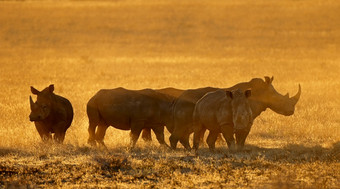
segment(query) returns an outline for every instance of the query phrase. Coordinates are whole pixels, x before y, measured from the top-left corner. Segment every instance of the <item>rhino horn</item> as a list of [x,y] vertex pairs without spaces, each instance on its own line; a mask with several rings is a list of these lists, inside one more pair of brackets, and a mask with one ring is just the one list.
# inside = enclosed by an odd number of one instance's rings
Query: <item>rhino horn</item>
[[301,87],[299,83],[299,88],[298,93],[294,96],[290,98],[294,104],[295,105],[298,101],[300,97],[301,93]]
[[31,96],[30,97],[30,103],[31,109],[33,107],[34,103]]
[[289,98],[289,94],[288,92],[286,95],[283,96]]

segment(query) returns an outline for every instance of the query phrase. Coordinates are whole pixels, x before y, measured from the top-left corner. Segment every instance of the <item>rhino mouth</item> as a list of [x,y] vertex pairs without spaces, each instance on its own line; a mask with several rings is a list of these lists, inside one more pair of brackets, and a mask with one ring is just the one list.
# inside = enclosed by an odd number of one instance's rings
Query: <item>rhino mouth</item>
[[288,116],[290,116],[294,114],[294,110],[290,111],[288,111],[283,113],[283,115]]
[[30,121],[33,122],[38,121],[42,121],[42,120],[41,116],[34,116],[30,115],[29,118]]

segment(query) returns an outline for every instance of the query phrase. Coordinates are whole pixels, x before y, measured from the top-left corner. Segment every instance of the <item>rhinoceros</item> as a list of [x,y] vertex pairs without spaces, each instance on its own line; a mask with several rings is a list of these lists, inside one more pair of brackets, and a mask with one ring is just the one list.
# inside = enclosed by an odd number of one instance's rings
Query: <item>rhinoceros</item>
[[[151,89],[135,90],[129,90],[122,88],[118,88],[114,89],[103,89],[96,93],[89,101],[87,105],[87,113],[89,120],[89,136],[88,143],[94,145],[97,141],[100,145],[105,146],[104,141],[105,132],[110,125],[118,129],[125,130],[131,130],[130,137],[130,148],[134,147],[142,130],[146,128],[151,128],[156,135],[156,137],[160,144],[167,146],[164,140],[164,126],[168,125],[172,120],[172,107],[174,98],[169,95],[163,94]],[[95,132],[97,126],[97,132]]]
[[64,140],[67,129],[69,128],[72,122],[73,118],[73,109],[70,101],[65,98],[60,96],[53,93],[54,89],[54,85],[50,85],[50,86],[41,91],[39,91],[33,87],[31,87],[31,92],[37,96],[37,101],[33,102],[31,95],[30,98],[30,104],[31,112],[29,116],[30,121],[34,122],[37,130],[42,140],[44,141],[52,139],[52,135],[54,132],[53,140],[61,144]]
[[[299,84],[299,89],[296,95],[289,98],[289,94],[285,95],[279,94],[272,85],[273,77],[265,76],[264,80],[260,78],[253,78],[248,82],[244,82],[237,84],[232,87],[224,89],[231,91],[237,89],[244,90],[249,89],[253,92],[249,100],[249,101],[254,119],[268,108],[279,114],[287,116],[294,114],[295,106],[299,99],[301,94],[301,87]],[[178,97],[174,106],[174,116],[173,121],[174,127],[170,137],[171,148],[176,149],[178,140],[187,150],[191,149],[189,142],[189,136],[193,131],[193,113],[196,102],[204,95],[208,92],[217,90],[219,88],[206,87],[208,88],[203,88],[188,90],[184,91],[181,96]],[[249,133],[249,130],[239,130],[235,133],[237,144],[241,149],[243,146],[246,138]],[[211,138],[217,138],[214,136],[207,136]]]
[[191,149],[189,142],[189,137],[193,130],[192,126],[193,120],[193,113],[196,102],[205,94],[209,92],[217,90],[217,88],[207,87],[206,88],[194,89],[189,89],[183,92],[178,98],[175,102],[173,109],[173,126],[169,140],[170,140],[171,148],[176,150],[178,140],[187,150]]
[[234,143],[234,132],[237,132],[237,130],[243,130],[250,129],[253,122],[252,116],[252,112],[248,100],[251,94],[251,90],[246,90],[245,92],[239,89],[232,91],[227,91],[220,89],[215,91],[206,93],[200,100],[197,101],[194,109],[193,118],[194,138],[193,143],[193,147],[196,152],[198,150],[201,135],[204,133],[207,128],[210,132],[207,142],[210,150],[213,151],[215,148],[215,137],[220,133],[222,133],[229,147],[233,149]]
[[[178,98],[183,92],[184,90],[174,88],[170,87],[166,87],[168,88],[156,89],[154,90],[160,93],[168,95],[174,98],[174,100]],[[151,128],[144,128],[142,132],[142,139],[145,141],[152,141],[151,132]],[[171,123],[170,122],[167,126],[168,129],[172,129],[173,128],[173,124]],[[171,112],[172,114],[172,111]]]

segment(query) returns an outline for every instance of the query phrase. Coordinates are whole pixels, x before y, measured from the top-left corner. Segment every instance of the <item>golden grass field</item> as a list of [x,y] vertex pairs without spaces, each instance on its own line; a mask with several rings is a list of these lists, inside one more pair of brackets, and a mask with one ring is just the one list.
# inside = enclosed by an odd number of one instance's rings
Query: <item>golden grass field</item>
[[[256,1],[246,0],[236,1],[202,0],[198,1],[160,0],[145,1],[137,0],[118,0],[114,1],[0,1],[0,188],[32,187],[95,188],[100,187],[137,188],[340,188],[340,11],[340,2],[336,0],[321,1],[317,0],[285,1],[264,0]],[[132,89],[173,87],[183,89],[211,86],[218,87],[228,87],[255,77],[267,76],[274,76],[273,86],[282,94],[288,92],[292,95],[297,92],[299,82],[302,88],[302,94],[294,115],[287,117],[279,115],[268,109],[256,119],[245,146],[246,150],[239,152],[229,152],[225,144],[217,144],[217,153],[210,153],[207,146],[200,149],[199,157],[185,151],[181,145],[176,152],[159,148],[157,140],[149,144],[140,139],[135,150],[128,153],[129,132],[109,128],[105,138],[109,151],[90,147],[86,144],[88,136],[87,129],[86,103],[99,89],[121,87]],[[55,93],[64,96],[72,102],[75,114],[73,122],[66,135],[64,145],[47,145],[42,143],[33,123],[29,122],[29,105],[30,85],[40,90],[55,83]],[[170,134],[166,130],[166,143]]]

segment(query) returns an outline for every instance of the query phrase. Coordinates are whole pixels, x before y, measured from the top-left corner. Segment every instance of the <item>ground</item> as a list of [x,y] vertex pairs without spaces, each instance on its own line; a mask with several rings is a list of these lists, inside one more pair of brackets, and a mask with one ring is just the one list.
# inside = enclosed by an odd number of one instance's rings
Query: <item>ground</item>
[[[0,188],[13,187],[38,187],[91,188],[100,187],[137,188],[226,188],[340,188],[340,112],[340,58],[339,51],[340,37],[339,13],[340,3],[334,0],[322,1],[314,0],[288,1],[206,1],[175,1],[165,0],[144,2],[139,0],[123,1],[0,1]],[[258,77],[274,76],[273,85],[279,93],[294,95],[298,89],[298,83],[303,88],[294,115],[286,117],[275,113],[269,108],[256,119],[243,151],[231,153],[223,142],[217,144],[217,152],[211,153],[206,146],[201,147],[197,156],[191,152],[187,152],[179,145],[179,150],[173,151],[161,148],[155,140],[149,144],[139,139],[136,150],[127,151],[130,132],[109,128],[105,138],[108,149],[93,148],[86,144],[88,122],[86,114],[86,103],[99,89],[121,87],[132,89],[173,87],[183,89],[211,86],[216,87],[226,87]],[[43,144],[33,124],[29,120],[29,98],[31,85],[40,90],[50,85],[55,84],[55,93],[66,97],[72,102],[75,113],[73,123],[67,132],[64,145]],[[164,133],[168,142],[169,132]]]

